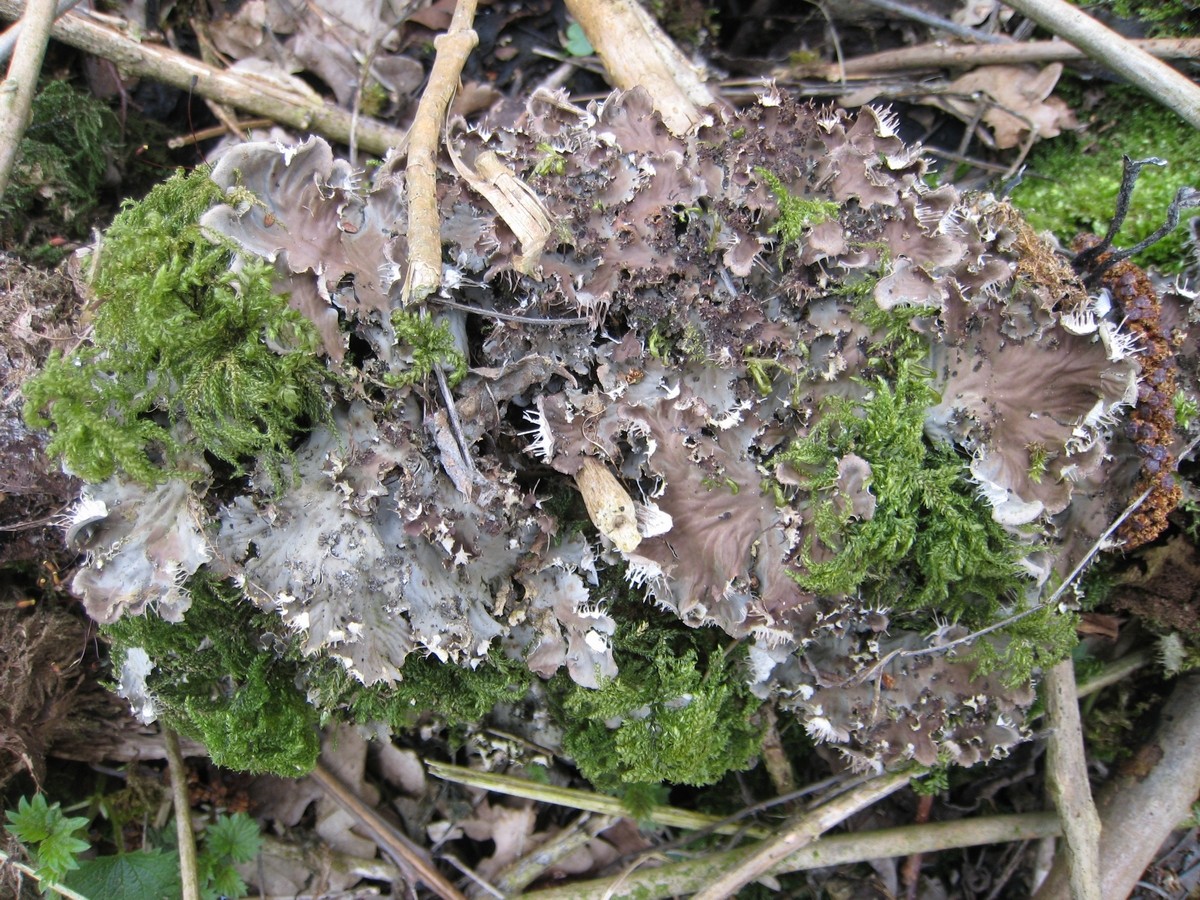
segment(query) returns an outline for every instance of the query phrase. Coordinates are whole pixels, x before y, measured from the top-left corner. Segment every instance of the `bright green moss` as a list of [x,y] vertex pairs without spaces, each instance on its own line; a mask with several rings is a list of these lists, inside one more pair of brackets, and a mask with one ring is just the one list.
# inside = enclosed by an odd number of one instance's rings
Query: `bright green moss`
[[565,749],[588,780],[601,790],[618,791],[664,782],[702,786],[714,783],[729,771],[746,769],[760,748],[762,729],[751,721],[758,705],[719,648],[705,649],[689,634],[619,626],[615,649],[620,674],[597,690],[582,689],[560,674],[551,685],[560,698]]
[[467,374],[467,358],[457,347],[448,322],[421,311],[408,312],[397,308],[390,317],[399,342],[407,346],[412,354],[412,364],[405,372],[389,373],[384,379],[391,387],[403,387],[418,383],[429,377],[436,367],[448,366],[451,370],[447,380],[453,387]]
[[1119,18],[1133,20],[1148,27],[1148,37],[1183,37],[1196,35],[1200,29],[1197,17],[1200,6],[1195,0],[1071,0],[1095,15],[1100,10],[1107,10]]
[[779,250],[781,254],[790,247],[798,247],[807,228],[836,217],[841,207],[835,201],[804,199],[791,194],[778,176],[762,167],[756,167],[754,172],[767,186],[778,206],[778,217],[770,230],[778,236],[780,244]]
[[[1085,132],[1065,134],[1038,144],[1030,155],[1028,171],[1022,183],[1014,189],[1010,198],[1037,230],[1050,230],[1066,245],[1081,233],[1104,234],[1113,216],[1122,175],[1122,154],[1138,160],[1154,156],[1168,161],[1167,167],[1148,166],[1142,170],[1132,196],[1130,211],[1115,245],[1121,247],[1132,246],[1151,234],[1165,221],[1167,209],[1179,186],[1200,186],[1200,132],[1160,105],[1146,101],[1144,95],[1130,88],[1109,88],[1105,104]],[[1157,267],[1166,272],[1179,272],[1193,258],[1186,244],[1185,229],[1180,228],[1134,258],[1140,265]]]
[[177,445],[175,426],[188,425],[202,448],[238,468],[255,459],[273,473],[290,457],[289,442],[308,423],[328,418],[323,389],[326,369],[318,357],[315,328],[272,290],[273,269],[261,261],[249,260],[234,274],[231,248],[207,241],[196,224],[200,215],[221,198],[220,189],[200,170],[189,175],[176,174],[138,203],[127,203],[102,241],[94,291],[102,303],[97,313],[92,344],[69,355],[51,357],[43,372],[25,385],[25,416],[32,426],[51,428],[50,452],[63,457],[68,468],[90,482],[104,480],[119,470],[140,481],[153,484],[170,474]]
[[155,666],[147,681],[162,720],[180,733],[203,742],[217,764],[234,769],[293,777],[312,770],[319,751],[318,714],[296,686],[298,665],[258,646],[260,636],[279,620],[258,611],[240,593],[207,575],[191,580],[192,605],[180,624],[167,623],[151,612],[143,616],[128,616],[102,629],[112,642],[114,666],[117,670],[130,648],[143,647]]

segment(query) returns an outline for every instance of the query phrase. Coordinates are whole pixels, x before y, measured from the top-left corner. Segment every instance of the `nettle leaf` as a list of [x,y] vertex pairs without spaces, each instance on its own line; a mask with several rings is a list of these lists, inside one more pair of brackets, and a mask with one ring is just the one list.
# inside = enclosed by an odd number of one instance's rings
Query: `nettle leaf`
[[107,856],[83,861],[69,879],[67,886],[87,897],[120,897],[129,900],[171,900],[180,896],[182,890],[179,872],[178,852],[156,849],[132,851],[116,856]]
[[31,800],[24,797],[19,799],[17,811],[7,810],[8,823],[5,828],[30,849],[40,874],[51,880],[57,881],[67,872],[78,867],[76,856],[90,847],[87,841],[74,835],[89,824],[89,819],[82,817],[64,817],[59,803],[48,805],[44,795],[38,794]]
[[206,851],[214,858],[219,859],[229,858],[236,862],[248,862],[256,857],[260,849],[261,840],[258,825],[253,819],[244,813],[237,813],[232,816],[218,816],[217,820],[206,829],[205,836]]

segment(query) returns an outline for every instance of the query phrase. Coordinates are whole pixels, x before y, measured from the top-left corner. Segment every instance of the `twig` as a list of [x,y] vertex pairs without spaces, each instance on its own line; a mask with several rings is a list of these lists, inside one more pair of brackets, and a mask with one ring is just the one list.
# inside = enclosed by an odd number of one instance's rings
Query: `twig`
[[12,867],[38,881],[44,891],[52,891],[70,900],[88,900],[90,899],[59,883],[50,880],[41,875],[33,868],[25,864],[12,859],[6,851],[0,850],[0,867]]
[[1100,821],[1091,795],[1073,664],[1069,656],[1046,672],[1042,685],[1051,731],[1047,746],[1046,764],[1047,789],[1053,801],[1063,829],[1063,841],[1073,900],[1101,900],[1099,843],[1100,837]]
[[[925,853],[916,852],[907,857],[901,867],[901,879],[904,887],[906,900],[917,900],[920,886],[920,872]],[[917,796],[917,808],[913,820],[916,825],[926,824],[929,820],[932,809],[934,797],[933,793],[922,793]]]
[[968,27],[893,0],[864,0],[868,5],[884,10],[956,36],[986,44],[996,44],[1006,42],[1007,38]]
[[[1064,41],[1055,40],[993,44],[985,46],[939,42],[861,56],[845,60],[843,64],[845,76],[851,78],[870,78],[886,73],[937,68],[969,69],[987,65],[1062,62],[1070,62],[1089,58],[1082,50]],[[1200,56],[1200,39],[1131,39],[1130,44],[1159,59],[1195,59]],[[788,65],[772,72],[775,78],[814,77],[834,81],[841,80],[841,66],[837,63]]]
[[506,896],[516,896],[548,869],[586,844],[617,821],[616,817],[584,812],[573,823],[553,838],[512,863],[493,878],[494,885]]
[[[588,791],[543,784],[516,777],[484,772],[464,767],[426,759],[425,764],[430,774],[443,780],[466,785],[511,796],[619,817],[628,815],[627,809],[615,798]],[[646,822],[662,826],[690,829],[701,829],[722,821],[716,817],[667,806],[655,806],[641,818]],[[730,825],[717,828],[719,834],[746,834],[762,838],[774,833],[764,828],[745,829]]]
[[442,275],[442,247],[436,187],[437,159],[446,111],[455,92],[466,60],[477,44],[478,38],[472,27],[477,0],[458,0],[449,29],[434,39],[436,55],[427,85],[423,92],[409,132],[406,172],[406,186],[408,198],[408,236],[409,264],[402,295],[406,304],[423,300],[439,288]]
[[[775,874],[856,863],[874,859],[906,856],[918,852],[931,853],[949,849],[1058,836],[1061,827],[1053,813],[1041,813],[997,816],[920,825],[913,825],[852,834],[841,834],[820,839],[785,859],[769,873]],[[622,877],[619,895],[614,889],[617,878],[598,879],[525,894],[526,900],[610,900],[615,896],[635,896],[649,900],[687,894],[700,889],[753,852],[752,846],[643,870]]]
[[413,871],[418,879],[444,900],[467,900],[435,867],[423,849],[419,847],[398,831],[351,791],[330,771],[319,763],[309,775],[326,793],[362,824],[370,833],[383,850],[390,855],[400,868]]
[[1122,680],[1133,672],[1153,661],[1153,654],[1147,650],[1140,650],[1131,653],[1106,665],[1100,673],[1093,677],[1088,679],[1077,687],[1077,697],[1081,699]]
[[[88,53],[114,62],[127,74],[151,79],[254,114],[302,131],[320,134],[340,143],[348,143],[351,129],[351,113],[324,101],[313,92],[305,93],[298,87],[264,78],[214,68],[169,48],[147,42],[138,42],[75,11],[59,19],[50,31],[53,38]],[[359,118],[356,129],[358,144],[365,151],[381,155],[404,142],[406,133],[374,119]],[[0,18],[13,19],[20,15],[21,5],[15,0],[0,0]]]
[[1123,37],[1064,0],[1005,0],[1006,4],[1079,48],[1092,58],[1125,78],[1177,113],[1194,127],[1200,128],[1200,87],[1179,72],[1132,44]]
[[[1127,897],[1167,837],[1187,816],[1200,788],[1200,755],[1195,750],[1200,744],[1200,674],[1181,677],[1160,715],[1158,731],[1136,757],[1153,763],[1148,773],[1141,766],[1114,778],[1098,793],[1097,802],[1101,825],[1100,844],[1101,888],[1104,897]],[[1050,874],[1035,896],[1037,900],[1056,900],[1070,896],[1065,862],[1060,858],[1055,860]]]
[[30,0],[22,20],[22,30],[17,39],[12,62],[8,74],[0,88],[0,199],[5,193],[31,113],[32,104],[42,63],[56,11],[55,0]]
[[613,84],[624,91],[640,86],[648,91],[655,108],[662,116],[667,129],[676,135],[684,134],[703,119],[702,109],[717,104],[718,100],[697,72],[649,13],[635,0],[566,0],[567,7],[602,60]]
[[[23,29],[22,23],[18,21],[0,34],[0,65],[7,63],[12,54],[20,34]],[[58,0],[55,13],[56,18],[61,16],[79,4],[82,0]]]
[[196,847],[187,788],[187,776],[178,736],[173,730],[163,727],[162,732],[167,755],[175,817],[183,900],[200,900],[200,895]]
[[914,775],[911,769],[881,775],[799,817],[773,837],[756,846],[748,856],[696,894],[694,900],[719,900],[734,896],[744,886],[771,872],[773,868],[798,850],[813,842],[818,836],[855,813],[905,786]]

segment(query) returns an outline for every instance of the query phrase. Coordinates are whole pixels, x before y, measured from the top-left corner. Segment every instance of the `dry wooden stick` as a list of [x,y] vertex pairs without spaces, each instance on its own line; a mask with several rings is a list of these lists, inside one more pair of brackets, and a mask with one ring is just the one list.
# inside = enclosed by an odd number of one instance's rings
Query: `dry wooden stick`
[[167,754],[170,780],[175,817],[183,900],[200,900],[199,878],[197,864],[197,854],[187,787],[187,775],[177,734],[172,730],[164,727],[162,731]]
[[[1040,812],[966,819],[922,825],[912,825],[851,834],[840,834],[820,839],[790,856],[769,872],[776,876],[788,872],[856,863],[874,859],[906,856],[919,852],[930,853],[949,849],[1057,836],[1061,831],[1054,813]],[[529,900],[607,900],[619,896],[635,896],[649,900],[687,894],[698,890],[754,851],[752,846],[652,868],[645,868],[626,875],[575,883],[522,895]]]
[[[51,37],[88,53],[114,62],[127,74],[151,79],[272,120],[300,131],[318,133],[340,143],[349,143],[352,127],[351,114],[292,84],[215,68],[163,46],[135,40],[76,11],[64,16],[52,25]],[[370,118],[360,118],[353,127],[359,147],[371,153],[381,155],[404,142],[406,132]],[[0,0],[0,18],[16,19],[23,8],[17,0]]]
[[401,869],[407,869],[415,873],[416,877],[443,900],[467,900],[438,870],[423,850],[394,828],[340,781],[335,775],[319,763],[309,775],[333,799],[360,822],[372,835],[381,848],[390,855]]
[[1091,796],[1077,694],[1077,689],[1072,659],[1068,657],[1045,672],[1043,684],[1047,715],[1052,729],[1047,745],[1046,764],[1047,786],[1063,828],[1062,848],[1069,874],[1072,900],[1101,900],[1099,843],[1100,839],[1100,820]]
[[[892,72],[938,68],[955,68],[968,69],[987,65],[1062,62],[1076,61],[1088,58],[1084,52],[1065,40],[1015,42],[983,46],[977,45],[937,42],[861,56],[845,60],[843,66],[833,63],[790,65],[775,70],[771,76],[782,80],[792,78],[821,78],[832,82],[840,80],[843,69],[847,78],[868,78]],[[1200,39],[1169,38],[1130,40],[1130,44],[1159,59],[1195,59],[1200,57]]]
[[669,131],[677,135],[685,133],[703,119],[702,109],[719,101],[694,68],[657,23],[636,0],[567,0],[566,4],[603,62],[613,84],[625,91],[640,86],[646,89]]
[[409,266],[403,290],[404,303],[422,301],[440,287],[442,274],[442,251],[439,213],[436,192],[437,157],[447,109],[456,90],[465,62],[479,40],[472,27],[477,0],[458,0],[449,29],[435,38],[436,56],[428,82],[419,102],[409,134],[406,176],[408,207],[408,224],[407,231]]
[[914,773],[909,770],[886,773],[874,778],[819,806],[814,810],[797,818],[773,837],[759,844],[748,856],[696,894],[694,900],[719,900],[734,896],[744,886],[767,874],[782,861],[811,843],[823,833],[855,813],[907,785]]
[[1177,113],[1195,127],[1200,128],[1200,87],[1179,72],[1132,44],[1116,32],[1108,28],[1065,0],[1005,0],[1006,4],[1031,19],[1044,28],[1077,46],[1093,59],[1122,76]]
[[56,14],[56,0],[31,0],[22,21],[22,30],[17,40],[8,74],[0,88],[0,198],[6,190],[31,113],[32,104],[52,24]]
[[[1188,815],[1200,789],[1200,717],[1200,673],[1181,677],[1162,711],[1156,736],[1134,757],[1145,764],[1115,777],[1098,793],[1097,802],[1101,825],[1100,848],[1102,894],[1106,898],[1128,897],[1166,838]],[[1035,896],[1036,900],[1064,900],[1070,895],[1065,861],[1057,857],[1050,874]]]
[[[600,815],[584,812],[569,826],[545,844],[540,845],[505,868],[491,880],[505,896],[517,896],[548,869],[585,845],[603,831],[619,821],[616,817]],[[481,896],[481,892],[471,892],[475,896]]]

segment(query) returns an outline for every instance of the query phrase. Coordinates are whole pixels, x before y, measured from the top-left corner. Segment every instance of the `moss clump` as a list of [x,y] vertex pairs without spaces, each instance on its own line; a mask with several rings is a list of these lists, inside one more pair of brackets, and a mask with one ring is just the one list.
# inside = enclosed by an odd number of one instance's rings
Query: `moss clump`
[[25,385],[25,417],[32,426],[52,428],[49,451],[64,458],[68,468],[88,481],[102,481],[120,470],[140,482],[153,483],[172,473],[172,461],[178,449],[177,426],[189,426],[202,448],[239,469],[243,461],[256,459],[274,474],[289,457],[288,442],[310,421],[327,419],[323,388],[325,368],[316,355],[318,340],[314,327],[272,290],[273,268],[251,259],[235,274],[231,248],[210,242],[196,225],[200,215],[221,198],[220,190],[201,170],[188,175],[176,174],[138,203],[127,203],[104,237],[93,287],[102,304],[96,316],[92,346],[49,360],[43,372]]
[[1193,36],[1200,32],[1196,14],[1200,11],[1200,4],[1192,0],[1072,0],[1076,5],[1088,8],[1094,15],[1097,8],[1108,10],[1118,18],[1133,20],[1148,27],[1147,34],[1151,37],[1180,37]]
[[410,348],[412,356],[411,366],[402,373],[388,373],[385,379],[390,387],[404,387],[424,381],[438,367],[447,367],[451,370],[447,380],[451,386],[456,386],[467,373],[467,361],[465,356],[457,347],[448,322],[437,319],[425,312],[407,312],[403,310],[395,310],[390,317],[399,341]]
[[[1050,230],[1066,245],[1081,233],[1104,234],[1113,216],[1123,171],[1122,154],[1137,159],[1156,157],[1169,161],[1166,167],[1149,166],[1142,170],[1132,196],[1130,209],[1116,244],[1129,247],[1147,237],[1165,222],[1167,209],[1179,186],[1200,186],[1200,132],[1159,105],[1146,103],[1138,91],[1114,88],[1108,92],[1108,99],[1084,133],[1070,133],[1039,143],[1030,156],[1028,175],[1013,191],[1011,199],[1037,230]],[[1186,229],[1179,229],[1134,258],[1142,266],[1155,266],[1165,272],[1179,272],[1191,257],[1186,246]]]
[[240,593],[209,576],[197,576],[191,584],[192,605],[180,624],[167,623],[151,612],[143,616],[128,616],[102,629],[112,642],[114,667],[119,668],[130,648],[143,647],[155,667],[146,680],[162,720],[180,733],[203,742],[217,764],[230,768],[293,777],[311,771],[319,754],[318,714],[296,685],[298,664],[259,647],[260,638],[277,620],[256,610]]
[[791,247],[798,247],[807,228],[836,217],[840,208],[838,202],[798,198],[792,194],[775,174],[761,167],[756,167],[754,172],[766,185],[778,205],[778,217],[770,231],[778,236],[780,244],[779,250],[781,254]]
[[89,214],[96,207],[108,166],[121,147],[121,127],[112,111],[84,91],[77,90],[65,81],[50,81],[35,95],[30,123],[21,142],[11,180],[0,201],[0,219],[4,224],[1,235],[6,242],[28,243],[31,236],[27,232],[37,218],[44,216],[51,220],[51,227],[64,229],[70,237],[86,234]]
[[701,637],[681,630],[652,630],[643,622],[640,627],[619,626],[615,647],[620,674],[597,690],[583,689],[561,674],[551,684],[560,701],[565,749],[588,780],[602,790],[639,793],[645,786],[666,782],[701,786],[715,783],[729,771],[746,769],[760,748],[762,729],[751,721],[758,706],[720,649],[700,647]]

